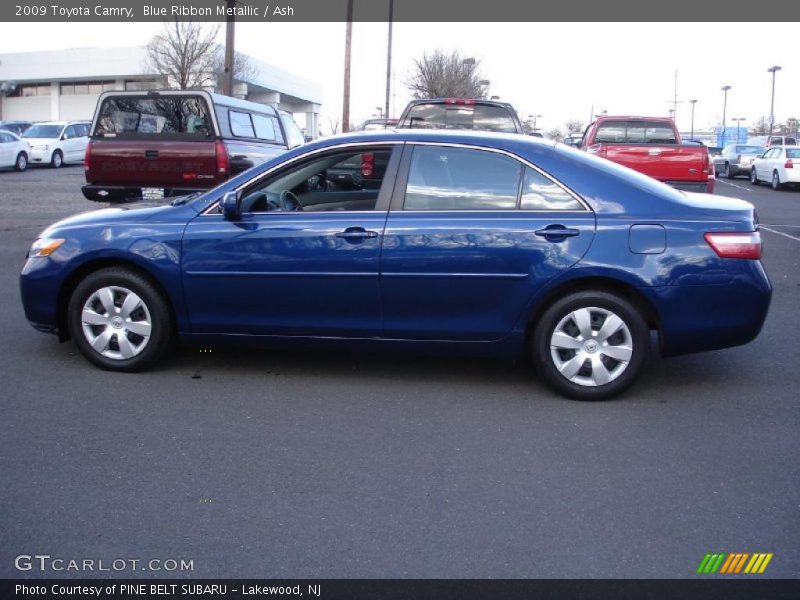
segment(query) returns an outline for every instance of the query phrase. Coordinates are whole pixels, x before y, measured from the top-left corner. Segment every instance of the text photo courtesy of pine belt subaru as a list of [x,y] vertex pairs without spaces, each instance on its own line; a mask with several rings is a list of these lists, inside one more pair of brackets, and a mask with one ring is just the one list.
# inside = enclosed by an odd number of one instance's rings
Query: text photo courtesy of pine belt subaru
[[144,198],[151,199],[182,195],[212,188],[230,177],[304,143],[303,134],[288,113],[270,106],[202,91],[112,91],[100,95],[93,120],[91,139],[85,154],[85,185],[81,188],[86,199],[103,202]]
[[[745,344],[759,334],[770,304],[771,286],[760,261],[761,243],[754,207],[743,200],[681,192],[634,171],[564,145],[515,134],[402,130],[349,134],[307,144],[252,169],[203,194],[152,207],[106,209],[67,218],[47,228],[33,244],[21,274],[21,292],[27,318],[37,329],[73,339],[85,357],[100,368],[131,372],[155,365],[175,336],[186,344],[314,345],[464,353],[512,359],[530,358],[542,378],[559,392],[578,399],[606,399],[626,389],[642,371],[655,332],[664,357]],[[367,154],[386,166],[376,184],[343,188],[317,185],[328,169]]]
[[77,164],[83,162],[86,149],[88,143],[89,123],[85,121],[61,121],[57,122],[50,122],[36,123],[26,130],[22,136],[31,148],[29,159],[29,163],[48,165],[54,168],[59,168],[64,164]]

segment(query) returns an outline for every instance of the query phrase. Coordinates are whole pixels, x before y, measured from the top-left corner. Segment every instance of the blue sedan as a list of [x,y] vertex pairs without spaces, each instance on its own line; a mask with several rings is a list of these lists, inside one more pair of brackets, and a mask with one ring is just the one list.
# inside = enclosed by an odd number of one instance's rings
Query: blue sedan
[[759,333],[770,305],[771,285],[760,262],[761,244],[755,212],[748,202],[716,196],[683,193],[633,171],[563,145],[523,136],[469,132],[404,130],[372,132],[333,137],[301,147],[243,173],[212,190],[165,205],[106,209],[70,217],[47,228],[31,247],[20,278],[25,314],[35,328],[74,340],[84,356],[100,368],[135,372],[157,363],[175,337],[188,344],[302,345],[465,353],[516,359],[528,356],[544,380],[561,393],[577,399],[607,399],[628,387],[642,371],[655,332],[662,356],[717,349],[747,343]]

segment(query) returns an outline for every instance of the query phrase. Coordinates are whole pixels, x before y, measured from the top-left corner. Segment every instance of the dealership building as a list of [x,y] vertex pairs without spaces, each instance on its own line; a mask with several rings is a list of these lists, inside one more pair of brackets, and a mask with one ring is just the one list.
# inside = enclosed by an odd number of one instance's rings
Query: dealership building
[[[166,80],[147,68],[146,51],[145,46],[108,48],[79,48],[53,51],[0,54],[0,120],[46,121],[51,120],[88,120],[92,118],[99,95],[104,91],[164,89]],[[315,83],[252,57],[247,56],[251,67],[247,80],[235,84],[234,95],[245,100],[272,105],[291,113],[306,135],[317,137],[319,130],[319,116],[322,99],[322,88]]]

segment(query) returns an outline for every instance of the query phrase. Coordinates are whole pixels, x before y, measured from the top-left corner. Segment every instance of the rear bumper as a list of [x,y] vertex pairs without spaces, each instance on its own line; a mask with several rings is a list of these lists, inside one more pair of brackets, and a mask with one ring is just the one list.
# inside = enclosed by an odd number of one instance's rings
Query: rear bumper
[[704,193],[713,193],[715,186],[715,179],[707,179],[709,180],[697,181],[677,181],[667,180],[663,182],[677,189],[685,191]]
[[760,332],[767,315],[771,300],[772,287],[762,265],[757,261],[741,261],[738,271],[730,283],[715,285],[690,285],[647,287],[638,288],[657,308],[659,313],[662,355],[669,356],[714,350],[746,344],[754,339]]
[[[82,192],[85,198],[92,201],[101,202],[123,202],[142,199],[142,186],[109,186],[88,184],[81,187]],[[171,197],[184,195],[211,188],[199,187],[176,187],[174,188],[164,188],[164,193],[165,197]]]

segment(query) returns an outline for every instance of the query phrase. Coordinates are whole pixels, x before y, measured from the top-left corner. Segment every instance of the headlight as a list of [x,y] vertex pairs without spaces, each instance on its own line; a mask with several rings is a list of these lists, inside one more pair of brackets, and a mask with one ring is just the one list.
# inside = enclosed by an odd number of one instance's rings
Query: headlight
[[44,257],[48,256],[60,247],[65,241],[64,239],[54,238],[40,238],[35,241],[31,247],[28,256],[29,258]]

